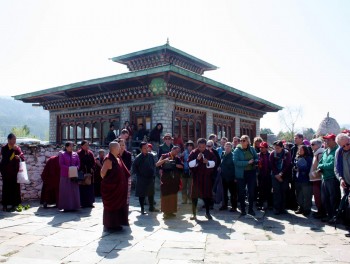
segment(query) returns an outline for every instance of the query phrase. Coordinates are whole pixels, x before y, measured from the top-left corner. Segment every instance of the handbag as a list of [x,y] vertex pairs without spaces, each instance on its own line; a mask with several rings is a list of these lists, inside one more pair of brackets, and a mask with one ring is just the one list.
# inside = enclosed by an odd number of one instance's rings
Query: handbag
[[20,161],[19,166],[19,170],[17,174],[17,183],[28,184],[30,183],[26,166],[26,163],[24,161]]
[[[92,174],[90,173],[83,173],[83,176],[81,180],[79,176],[79,184],[82,185],[91,185],[92,181]],[[80,175],[80,172],[79,173]]]

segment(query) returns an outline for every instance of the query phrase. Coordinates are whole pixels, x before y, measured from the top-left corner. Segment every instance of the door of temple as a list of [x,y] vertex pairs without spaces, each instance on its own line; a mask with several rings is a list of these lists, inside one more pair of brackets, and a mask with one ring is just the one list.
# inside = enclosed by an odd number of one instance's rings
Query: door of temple
[[133,140],[141,142],[144,138],[137,138],[137,131],[139,127],[140,124],[143,124],[143,126],[146,130],[149,137],[149,134],[152,128],[151,126],[152,122],[152,110],[151,105],[139,105],[141,106],[137,106],[131,107],[130,111],[131,119],[131,123],[133,127]]

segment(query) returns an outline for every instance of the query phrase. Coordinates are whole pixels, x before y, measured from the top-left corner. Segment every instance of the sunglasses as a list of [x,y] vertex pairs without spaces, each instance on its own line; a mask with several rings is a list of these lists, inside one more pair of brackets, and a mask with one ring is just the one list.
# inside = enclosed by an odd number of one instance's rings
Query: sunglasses
[[245,141],[247,140],[244,139],[240,140],[240,142],[247,142]]
[[348,146],[350,146],[350,143],[345,143],[347,144],[343,145],[343,149],[344,148]]

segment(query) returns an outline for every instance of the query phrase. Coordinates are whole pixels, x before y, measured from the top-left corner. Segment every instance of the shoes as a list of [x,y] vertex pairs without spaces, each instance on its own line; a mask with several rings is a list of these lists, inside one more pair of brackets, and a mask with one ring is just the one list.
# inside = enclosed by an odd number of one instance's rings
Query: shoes
[[143,209],[141,207],[141,214],[144,215],[148,213]]
[[190,220],[194,220],[197,221],[197,219],[196,215],[192,215],[190,218]]
[[295,214],[302,214],[303,212],[303,210],[299,208],[295,211]]
[[7,212],[8,211],[7,206],[3,206],[2,210],[5,212]]
[[264,210],[264,207],[260,206],[256,208],[258,209],[257,210],[261,211]]
[[205,214],[205,216],[208,220],[212,220],[212,217],[210,213],[206,213],[208,214]]
[[310,210],[306,210],[308,211],[304,211],[302,214],[305,216],[309,216],[311,212]]
[[171,218],[176,217],[176,215],[172,213],[164,213],[163,216],[164,219],[168,219]]
[[241,212],[240,216],[245,216],[247,214],[245,210],[241,210]]
[[233,212],[237,212],[237,208],[232,208],[228,211]]
[[219,211],[228,210],[228,207],[226,206],[221,206],[219,209]]
[[326,215],[322,213],[318,212],[315,212],[311,215],[316,219],[321,219],[326,217]]
[[160,212],[160,210],[154,207],[150,207],[149,210],[149,212]]
[[47,203],[43,203],[43,208],[47,209],[48,207]]
[[104,227],[104,231],[107,232],[119,232],[123,230],[123,227],[121,226],[117,226],[119,227],[112,228],[108,228]]
[[256,215],[253,209],[249,209],[248,214],[252,216],[255,216]]
[[282,213],[279,211],[274,211],[274,215],[280,215]]

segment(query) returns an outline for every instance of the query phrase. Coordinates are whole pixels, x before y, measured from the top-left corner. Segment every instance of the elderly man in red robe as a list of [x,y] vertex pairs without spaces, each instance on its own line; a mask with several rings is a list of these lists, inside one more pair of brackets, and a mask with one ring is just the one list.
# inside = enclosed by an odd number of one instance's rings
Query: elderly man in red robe
[[198,200],[199,197],[204,201],[206,212],[205,217],[209,220],[213,219],[209,211],[212,198],[212,180],[211,176],[216,163],[216,159],[215,155],[206,148],[207,139],[201,138],[197,140],[197,148],[192,151],[189,156],[188,160],[189,164],[193,177],[191,192],[192,202],[192,212],[193,214],[190,219],[193,220],[197,220],[196,215]]
[[101,175],[102,179],[101,184],[101,194],[104,207],[103,216],[103,224],[106,230],[113,231],[118,231],[122,230],[122,226],[128,226],[128,206],[127,202],[128,190],[128,179],[130,175],[122,160],[118,156],[120,152],[120,144],[114,141],[109,144],[109,152],[104,161],[101,171]]
[[41,176],[43,183],[41,194],[41,198],[40,203],[44,205],[42,206],[46,209],[48,205],[58,204],[59,196],[60,175],[59,154],[61,154],[60,152],[58,155],[50,157],[47,161]]

